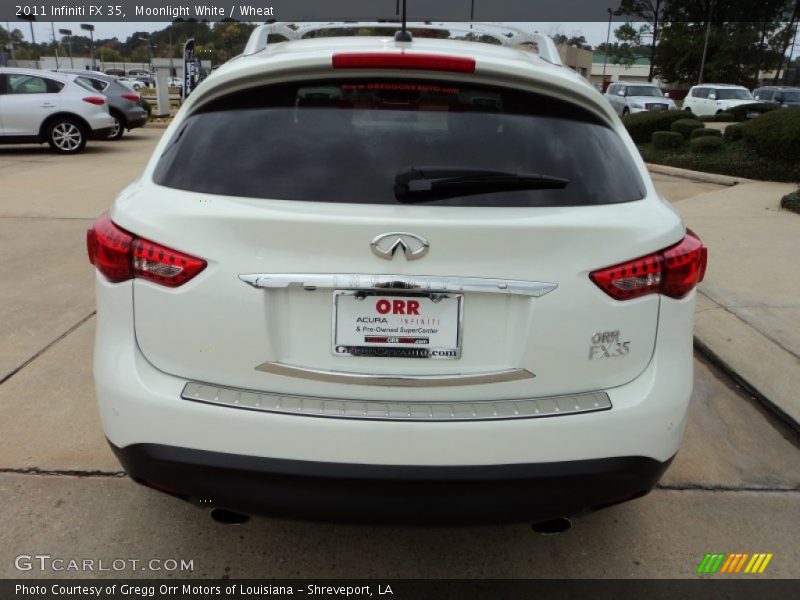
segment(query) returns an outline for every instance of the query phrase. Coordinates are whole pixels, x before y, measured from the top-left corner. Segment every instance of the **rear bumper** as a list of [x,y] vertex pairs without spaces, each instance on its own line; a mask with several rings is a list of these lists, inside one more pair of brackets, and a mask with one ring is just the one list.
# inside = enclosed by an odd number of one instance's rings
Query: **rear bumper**
[[148,121],[148,112],[142,108],[138,108],[128,111],[126,114],[126,126],[128,130],[143,127]]
[[217,507],[243,513],[313,520],[370,523],[443,525],[538,521],[584,513],[642,496],[653,488],[673,459],[661,462],[645,457],[620,457],[548,463],[466,466],[414,466],[349,464],[276,459],[198,450],[155,444],[136,444],[122,448],[110,445],[126,470],[134,480],[200,505]]
[[112,133],[113,127],[103,127],[105,128],[93,129],[91,135],[92,139],[96,139],[101,140],[106,138]]

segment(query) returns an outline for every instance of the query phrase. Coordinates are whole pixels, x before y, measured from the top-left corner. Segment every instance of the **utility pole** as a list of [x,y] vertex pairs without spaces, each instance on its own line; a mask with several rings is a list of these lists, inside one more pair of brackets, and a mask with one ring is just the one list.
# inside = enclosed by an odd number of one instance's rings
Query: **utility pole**
[[[20,15],[18,18],[21,20],[28,21],[30,26],[30,30],[32,42],[32,45],[35,47],[36,43],[35,39],[35,35],[33,25],[33,21],[35,21],[36,17],[32,15]],[[39,67],[39,58],[35,59],[35,63],[37,70]],[[37,52],[34,47],[35,54]]]
[[711,18],[713,4],[713,0],[709,0],[709,7],[707,19],[706,26],[705,36],[700,68],[698,79],[698,84],[702,84],[703,80],[704,70],[707,53],[709,38],[710,34]]

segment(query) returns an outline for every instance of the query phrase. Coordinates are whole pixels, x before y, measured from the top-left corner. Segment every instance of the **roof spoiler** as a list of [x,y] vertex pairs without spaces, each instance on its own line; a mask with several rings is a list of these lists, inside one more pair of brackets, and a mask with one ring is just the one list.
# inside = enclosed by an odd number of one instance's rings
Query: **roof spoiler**
[[[514,27],[490,23],[408,23],[409,28],[464,30],[460,33],[485,34],[490,35],[505,45],[533,50],[540,58],[554,65],[563,65],[555,43],[549,36],[539,33],[530,34]],[[305,34],[315,29],[322,29],[334,27],[388,27],[395,24],[391,22],[361,23],[349,22],[301,23],[273,22],[256,27],[251,34],[242,55],[250,55],[262,51],[267,47],[270,35],[279,35],[289,40],[302,39]]]

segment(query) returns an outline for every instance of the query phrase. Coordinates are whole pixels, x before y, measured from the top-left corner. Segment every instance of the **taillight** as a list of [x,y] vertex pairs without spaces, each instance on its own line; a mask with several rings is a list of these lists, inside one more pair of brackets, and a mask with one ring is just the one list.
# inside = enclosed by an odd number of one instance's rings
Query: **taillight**
[[366,69],[370,68],[383,69],[406,69],[444,71],[450,71],[464,73],[474,73],[476,65],[475,60],[471,58],[430,54],[411,54],[403,52],[366,52],[362,53],[337,53],[332,56],[332,66],[336,69]]
[[104,213],[87,232],[87,248],[90,262],[112,283],[122,282],[133,278],[141,278],[169,287],[177,287],[192,279],[206,267],[206,261],[171,249],[151,241],[137,237],[117,227],[111,220],[108,215]]
[[90,96],[82,98],[83,101],[91,104],[100,106],[101,105],[105,104],[105,100],[103,97],[97,96]]
[[140,98],[139,94],[131,93],[122,93],[121,97],[127,100],[139,103]]
[[697,236],[691,230],[687,230],[687,234],[681,242],[661,251],[623,263],[592,272],[590,276],[594,283],[610,296],[618,300],[626,300],[652,293],[658,293],[674,298],[681,298],[687,295],[704,277],[707,261],[707,250]]

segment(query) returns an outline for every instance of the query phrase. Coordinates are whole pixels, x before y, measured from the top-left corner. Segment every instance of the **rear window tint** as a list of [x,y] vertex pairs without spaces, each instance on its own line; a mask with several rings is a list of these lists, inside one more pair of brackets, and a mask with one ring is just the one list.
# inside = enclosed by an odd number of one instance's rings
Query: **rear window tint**
[[620,137],[583,108],[538,95],[508,89],[442,82],[380,79],[357,79],[288,84],[256,88],[217,99],[189,117],[163,153],[153,177],[156,183],[172,188],[207,193],[269,199],[370,204],[395,204],[395,176],[400,172],[425,166],[535,174],[569,180],[563,189],[504,190],[432,200],[426,204],[461,206],[561,206],[617,203],[641,199],[646,191],[633,162]]

